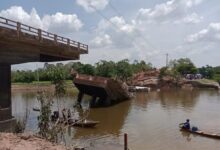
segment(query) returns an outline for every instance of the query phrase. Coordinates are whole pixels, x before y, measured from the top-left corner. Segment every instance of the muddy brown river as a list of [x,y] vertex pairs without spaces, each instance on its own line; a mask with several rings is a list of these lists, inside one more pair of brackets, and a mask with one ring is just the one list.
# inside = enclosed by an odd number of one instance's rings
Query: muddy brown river
[[[80,128],[67,128],[64,136],[61,142],[70,145],[77,145],[87,147],[90,149],[123,149],[123,134],[128,132],[128,142],[130,150],[202,150],[220,150],[220,140],[218,140],[182,132],[178,129],[178,124],[184,121],[188,118],[191,120],[191,124],[197,126],[201,129],[216,133],[220,133],[220,92],[213,90],[168,90],[164,91],[143,93],[136,93],[132,99],[108,108],[95,108],[88,110],[89,102],[86,97],[82,104],[84,111],[74,109],[73,106],[76,101],[76,95],[68,92],[67,96],[58,101],[59,105],[59,109],[66,108],[70,108],[75,118],[84,115],[88,115],[88,119],[100,121],[100,124],[95,128],[90,129]],[[32,109],[39,106],[36,96],[36,92],[32,92],[12,91],[12,102],[13,114],[17,119],[26,120],[26,125],[25,130],[37,132],[37,120],[38,112],[33,111]],[[57,110],[57,101],[54,102],[53,110]]]

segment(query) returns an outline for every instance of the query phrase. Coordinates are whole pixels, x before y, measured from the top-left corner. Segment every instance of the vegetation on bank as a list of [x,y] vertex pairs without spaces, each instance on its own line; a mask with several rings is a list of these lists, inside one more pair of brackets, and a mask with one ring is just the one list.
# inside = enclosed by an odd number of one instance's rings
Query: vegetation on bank
[[[65,64],[59,63],[55,64],[51,64],[45,63],[43,68],[40,68],[34,71],[30,70],[20,70],[12,71],[12,82],[21,84],[24,83],[29,83],[36,84],[34,83],[43,84],[48,84],[52,81],[56,82],[56,78],[61,78],[71,83],[72,77],[70,73],[72,68],[76,71],[81,74],[93,75],[113,78],[122,80],[127,81],[135,74],[142,71],[147,71],[153,69],[152,63],[147,63],[144,61],[139,61],[135,60],[132,64],[128,59],[125,59],[117,62],[109,61],[102,60],[93,65],[89,64],[85,64],[78,62],[72,62]],[[160,74],[159,78],[161,79],[163,76],[168,75],[174,77],[178,81],[179,79],[187,74],[201,74],[203,78],[214,80],[220,83],[220,66],[214,67],[207,65],[200,68],[197,68],[191,60],[187,58],[181,58],[177,60],[170,60],[169,65],[160,69]]]
[[33,71],[31,70],[20,70],[12,71],[12,83],[47,83],[47,81],[55,81],[56,83],[56,78],[61,78],[61,77],[65,80],[72,80],[72,77],[70,73],[72,68],[76,71],[81,74],[94,75],[106,77],[116,78],[122,80],[127,80],[135,73],[137,73],[141,71],[146,71],[150,69],[152,69],[152,64],[148,63],[144,61],[135,61],[132,63],[128,62],[130,61],[126,59],[118,62],[109,61],[105,61],[103,60],[99,62],[94,65],[88,64],[83,64],[79,62],[75,62],[75,63],[71,62],[64,65],[63,63],[51,64],[45,63],[43,68],[39,68],[39,69]]
[[[162,67],[160,70],[160,74],[159,78],[161,79],[162,77],[167,75],[170,76],[174,77],[177,80],[181,78],[182,77],[186,76],[188,74],[201,74],[202,78],[206,79],[210,79],[208,80],[204,80],[205,81],[209,81],[209,84],[211,81],[209,80],[214,80],[218,82],[220,82],[220,66],[216,67],[214,67],[207,65],[200,68],[197,68],[192,61],[188,58],[181,58],[177,60],[172,60],[167,67]],[[204,81],[202,80],[201,80],[202,83]]]
[[58,137],[60,134],[63,138],[64,133],[64,129],[65,127],[58,125],[58,121],[57,119],[56,123],[53,123],[51,119],[52,112],[52,108],[51,108],[54,102],[54,97],[56,100],[58,113],[60,113],[60,107],[59,102],[61,97],[63,97],[66,93],[66,89],[64,79],[65,79],[65,75],[64,72],[62,72],[61,68],[57,67],[55,68],[50,68],[49,72],[48,73],[52,78],[51,82],[55,85],[55,91],[53,95],[48,95],[43,91],[42,90],[38,91],[37,99],[40,103],[40,113],[38,117],[38,121],[39,135],[48,140],[53,142],[57,142],[58,141]]

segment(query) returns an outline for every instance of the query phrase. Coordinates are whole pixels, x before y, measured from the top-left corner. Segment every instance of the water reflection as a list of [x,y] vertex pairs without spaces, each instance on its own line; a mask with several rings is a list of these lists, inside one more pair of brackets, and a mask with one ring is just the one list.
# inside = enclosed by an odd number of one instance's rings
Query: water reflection
[[190,142],[192,138],[190,137],[191,135],[191,133],[183,131],[180,131],[180,132],[182,135],[184,139],[186,139],[187,142]]
[[[139,108],[143,108],[141,109],[146,110],[148,105],[148,103],[152,98],[153,100],[154,96],[151,96],[151,98],[150,98],[150,94],[148,93],[142,92],[144,93],[137,93],[135,94],[133,99],[134,99],[133,103],[134,102],[133,106],[134,105]],[[152,93],[151,93],[151,95],[155,95]]]
[[98,133],[100,136],[108,134],[113,134],[114,136],[118,136],[122,133],[120,132],[125,122],[126,118],[128,115],[131,103],[131,101],[126,101],[112,107],[104,108],[95,108],[91,110],[88,116],[89,119],[94,120],[101,121],[97,128],[91,130],[89,129],[87,130],[79,128],[76,130],[75,137],[78,138],[82,136],[84,136],[93,135]]
[[198,100],[200,93],[198,90],[183,90],[173,89],[175,90],[165,91],[160,91],[158,94],[159,97],[157,98],[160,100],[162,107],[166,107],[168,109],[174,109],[178,106],[182,107],[188,110],[189,110],[195,106]]
[[[166,90],[158,91],[160,92],[155,91],[148,93],[139,93],[135,95],[134,101],[134,105],[135,105],[140,108],[143,108],[145,111],[147,108],[148,104],[154,103],[154,104],[158,102],[159,104],[160,102],[161,107],[165,108],[166,110],[171,109],[178,109],[178,107],[181,107],[187,110],[191,110],[196,104],[199,99],[199,97],[201,93],[201,91],[197,90],[182,90],[174,89],[172,90]],[[216,94],[216,92],[213,92],[213,94]]]

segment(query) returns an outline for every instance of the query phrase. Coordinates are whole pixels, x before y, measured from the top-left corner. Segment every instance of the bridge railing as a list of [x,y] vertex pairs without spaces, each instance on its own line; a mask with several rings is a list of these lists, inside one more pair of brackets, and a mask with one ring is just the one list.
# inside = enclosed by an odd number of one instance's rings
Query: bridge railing
[[105,83],[106,85],[109,79],[104,77],[97,76],[93,76],[81,74],[77,74],[76,77],[76,79],[89,81],[93,81],[95,85],[96,84],[100,84],[99,83],[104,85]]
[[65,44],[71,47],[75,47],[79,49],[77,50],[82,50],[86,52],[87,54],[88,50],[88,45],[72,40],[71,40],[68,38],[63,37],[46,31],[39,29],[23,24],[19,22],[14,21],[3,17],[0,17],[0,26],[2,26],[8,28],[13,29],[17,31],[17,35],[19,39],[20,35],[21,32],[30,34],[35,36],[41,41],[43,39],[47,39],[53,41],[55,42],[53,43],[60,43]]

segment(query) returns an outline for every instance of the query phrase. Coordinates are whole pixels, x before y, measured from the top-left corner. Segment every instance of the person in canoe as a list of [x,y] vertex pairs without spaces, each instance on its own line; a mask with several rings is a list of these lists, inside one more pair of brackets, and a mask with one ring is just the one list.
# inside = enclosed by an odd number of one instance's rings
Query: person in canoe
[[190,129],[190,120],[188,118],[185,123],[182,124],[181,128],[186,129]]

